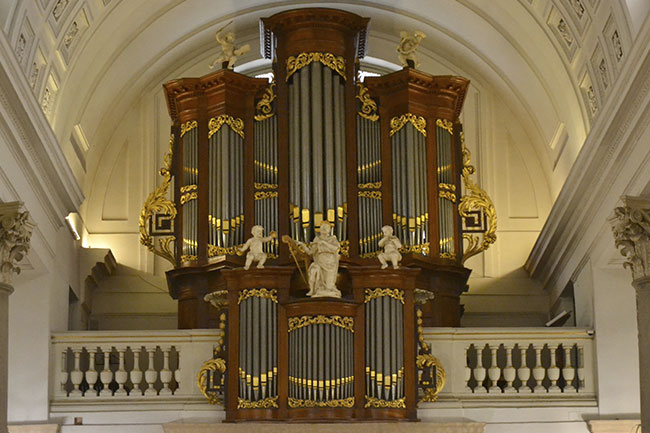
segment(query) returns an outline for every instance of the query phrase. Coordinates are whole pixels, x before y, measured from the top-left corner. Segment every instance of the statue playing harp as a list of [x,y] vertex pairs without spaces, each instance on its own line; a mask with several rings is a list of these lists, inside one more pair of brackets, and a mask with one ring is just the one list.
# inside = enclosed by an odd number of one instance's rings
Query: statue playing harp
[[216,41],[221,47],[222,51],[218,57],[209,65],[210,69],[212,69],[219,64],[226,65],[225,67],[232,70],[238,57],[240,57],[250,51],[250,44],[245,44],[238,48],[235,47],[235,36],[233,32],[228,32],[224,35],[221,33],[233,22],[231,21],[216,32]]
[[320,232],[309,245],[299,241],[294,241],[287,236],[283,237],[283,241],[289,245],[297,264],[296,247],[312,258],[311,264],[308,265],[308,279],[309,291],[306,296],[315,297],[332,297],[341,298],[341,293],[336,287],[336,281],[338,273],[340,244],[335,235],[331,235],[331,225],[325,221],[320,225]]

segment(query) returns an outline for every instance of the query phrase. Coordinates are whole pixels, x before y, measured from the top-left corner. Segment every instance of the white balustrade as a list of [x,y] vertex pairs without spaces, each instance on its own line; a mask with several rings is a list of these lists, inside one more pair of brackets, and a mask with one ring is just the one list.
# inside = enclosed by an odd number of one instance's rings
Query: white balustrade
[[[425,328],[424,335],[426,342],[431,345],[432,352],[441,362],[447,373],[446,384],[440,395],[441,401],[447,398],[456,400],[469,399],[525,399],[546,402],[548,398],[586,400],[595,399],[593,331],[573,328]],[[544,400],[539,400],[539,394],[544,395]]]
[[68,408],[71,402],[98,401],[127,402],[134,400],[166,401],[170,399],[181,402],[203,403],[205,400],[196,385],[196,375],[204,362],[212,358],[213,350],[222,333],[220,330],[173,330],[169,331],[97,331],[58,333],[52,336],[53,366],[53,408],[60,404]]

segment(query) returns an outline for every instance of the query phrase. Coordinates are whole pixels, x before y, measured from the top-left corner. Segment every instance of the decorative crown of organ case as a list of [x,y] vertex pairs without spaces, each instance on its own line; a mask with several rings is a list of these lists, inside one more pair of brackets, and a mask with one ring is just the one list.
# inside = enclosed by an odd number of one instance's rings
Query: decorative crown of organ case
[[[360,82],[357,61],[365,55],[368,19],[344,11],[329,9],[298,9],[262,19],[262,52],[273,61],[274,82],[248,77],[225,68],[204,77],[175,80],[164,84],[173,125],[163,184],[147,200],[141,218],[142,242],[175,265],[167,274],[170,295],[178,301],[179,328],[221,327],[226,334],[215,350],[215,357],[199,372],[199,385],[213,403],[223,398],[227,420],[352,419],[417,419],[418,389],[432,401],[444,384],[444,372],[422,337],[422,326],[459,326],[461,311],[459,296],[465,290],[470,271],[463,267],[463,235],[471,243],[464,257],[475,254],[494,241],[493,208],[481,189],[466,183],[467,196],[460,199],[461,179],[473,172],[463,145],[459,116],[469,81],[456,76],[433,76],[410,68]],[[327,221],[338,244],[336,286],[342,297],[305,297],[308,286],[305,250]],[[266,260],[266,268],[243,266],[242,248],[252,228],[259,225],[276,235],[258,239]],[[378,258],[384,225],[392,226],[403,258],[399,268],[380,268]],[[471,215],[491,221],[482,238],[465,233]]]

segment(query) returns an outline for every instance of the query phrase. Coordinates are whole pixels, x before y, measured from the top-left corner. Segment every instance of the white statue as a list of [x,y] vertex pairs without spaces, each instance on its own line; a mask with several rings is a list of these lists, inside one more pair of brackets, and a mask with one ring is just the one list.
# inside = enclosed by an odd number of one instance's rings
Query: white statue
[[264,237],[264,228],[260,225],[254,225],[251,230],[253,237],[249,238],[239,251],[242,253],[249,249],[250,249],[246,257],[244,268],[245,270],[249,269],[253,261],[257,261],[257,269],[263,269],[267,256],[263,251],[263,244],[272,240],[277,236],[274,231],[270,232],[270,236]]
[[249,43],[238,48],[235,47],[235,36],[233,32],[228,32],[222,37],[221,32],[223,32],[227,26],[228,26],[233,22],[231,21],[216,32],[216,38],[217,42],[221,47],[222,51],[218,57],[209,65],[210,69],[227,62],[227,68],[232,70],[237,59],[237,58],[247,53],[250,49]]
[[312,262],[308,270],[308,283],[310,289],[306,296],[315,297],[341,297],[341,293],[336,287],[336,281],[338,273],[340,244],[335,235],[331,235],[331,225],[325,220],[320,227],[320,232],[314,239],[312,243],[308,246],[302,242],[297,242],[306,253],[312,257]]
[[[400,41],[396,49],[399,55],[399,59],[403,67],[412,66],[410,67],[415,67],[419,66],[419,61],[416,52],[416,50],[422,39],[426,37],[424,33],[416,30],[412,35],[405,31],[400,31]],[[413,63],[409,66],[409,61]]]
[[388,260],[392,263],[394,269],[398,269],[402,256],[399,251],[402,245],[399,239],[393,235],[393,228],[387,225],[382,227],[383,236],[378,245],[383,248],[383,252],[378,255],[378,259],[382,265],[381,268],[385,270],[388,266]]

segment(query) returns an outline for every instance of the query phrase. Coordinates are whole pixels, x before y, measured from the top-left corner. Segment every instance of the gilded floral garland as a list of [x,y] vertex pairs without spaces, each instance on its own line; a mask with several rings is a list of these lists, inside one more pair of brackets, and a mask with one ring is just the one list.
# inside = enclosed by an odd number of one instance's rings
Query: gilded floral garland
[[436,121],[436,125],[444,129],[448,132],[453,135],[453,123],[445,119],[437,119]]
[[300,328],[307,326],[319,324],[324,324],[337,326],[354,333],[354,319],[351,317],[344,317],[336,315],[332,316],[316,315],[318,316],[311,316],[291,317],[288,321],[288,330],[291,332]]
[[237,409],[260,409],[279,408],[277,401],[279,396],[269,397],[262,400],[256,401],[251,401],[240,398],[238,398],[238,402]]
[[363,408],[406,408],[405,401],[405,396],[400,399],[390,401],[368,396],[366,396],[366,402]]
[[358,99],[361,101],[361,110],[357,113],[362,117],[372,121],[376,121],[380,118],[377,113],[378,105],[370,96],[368,88],[363,85],[360,81],[358,84],[359,91],[356,97]]
[[198,123],[196,120],[192,120],[185,123],[181,124],[181,136],[182,138],[185,134],[193,129],[198,127]]
[[375,289],[365,289],[365,303],[367,303],[374,299],[386,296],[399,300],[404,305],[404,293],[401,289],[381,288],[377,288]]
[[277,290],[273,289],[269,290],[265,288],[258,289],[245,289],[240,292],[238,300],[238,304],[251,297],[256,297],[265,299],[269,299],[276,303],[278,302],[277,295]]
[[319,401],[309,400],[305,400],[289,397],[288,404],[290,408],[301,408],[299,407],[310,408],[318,407],[325,408],[335,408],[339,407],[350,408],[354,407],[355,401],[355,397],[350,397],[345,399],[333,400]]
[[226,370],[226,364],[224,359],[218,358],[206,361],[202,366],[197,375],[197,385],[201,392],[206,398],[210,404],[222,404],[222,401],[216,393],[207,391],[207,386],[208,376],[214,372],[218,371],[223,374]]
[[267,89],[261,99],[256,105],[256,109],[257,113],[253,118],[257,121],[261,121],[267,119],[271,117],[275,114],[273,111],[272,102],[275,100],[276,96],[274,92],[275,82],[272,82]]

